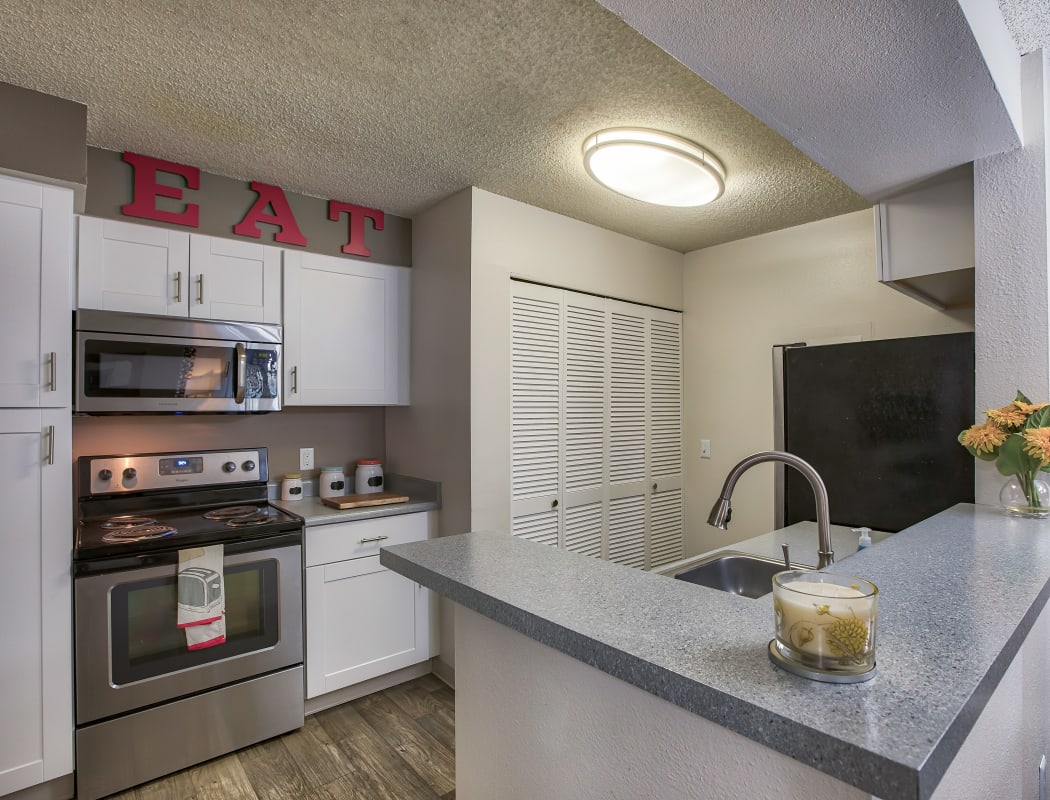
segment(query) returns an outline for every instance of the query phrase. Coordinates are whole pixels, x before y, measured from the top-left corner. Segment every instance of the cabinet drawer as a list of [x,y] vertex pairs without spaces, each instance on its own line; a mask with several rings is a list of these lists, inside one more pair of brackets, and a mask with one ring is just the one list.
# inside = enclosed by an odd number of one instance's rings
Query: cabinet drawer
[[305,533],[305,559],[307,567],[340,561],[378,555],[380,547],[428,539],[428,514],[422,512],[348,522],[327,524],[307,527]]

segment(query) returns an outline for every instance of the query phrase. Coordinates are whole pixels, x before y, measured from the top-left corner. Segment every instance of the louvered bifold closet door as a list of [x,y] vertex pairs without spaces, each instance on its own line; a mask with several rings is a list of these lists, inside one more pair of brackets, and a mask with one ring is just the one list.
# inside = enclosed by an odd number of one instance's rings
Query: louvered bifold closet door
[[512,286],[511,372],[512,376],[511,455],[511,499],[512,533],[523,538],[558,547],[561,518],[558,498],[561,481],[561,433],[562,291],[552,288],[514,282]]
[[608,316],[603,299],[565,291],[564,321],[563,424],[563,459],[564,545],[565,549],[597,557],[603,557],[603,531],[605,522],[606,442],[608,335]]
[[647,369],[646,332],[647,310],[643,307],[611,300],[607,302],[610,326],[609,403],[607,437],[609,450],[608,488],[607,559],[626,565],[642,568],[646,566],[647,496]]
[[649,471],[652,491],[649,508],[649,568],[656,567],[681,559],[683,555],[682,431],[682,333],[681,314],[652,308],[648,324],[649,398]]

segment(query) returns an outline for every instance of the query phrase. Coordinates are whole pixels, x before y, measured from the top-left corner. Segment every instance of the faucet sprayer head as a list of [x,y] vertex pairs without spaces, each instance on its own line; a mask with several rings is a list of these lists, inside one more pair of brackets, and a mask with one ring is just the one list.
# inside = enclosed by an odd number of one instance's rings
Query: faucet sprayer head
[[709,525],[722,530],[727,530],[731,517],[732,511],[730,501],[727,497],[720,497],[712,508],[707,521]]

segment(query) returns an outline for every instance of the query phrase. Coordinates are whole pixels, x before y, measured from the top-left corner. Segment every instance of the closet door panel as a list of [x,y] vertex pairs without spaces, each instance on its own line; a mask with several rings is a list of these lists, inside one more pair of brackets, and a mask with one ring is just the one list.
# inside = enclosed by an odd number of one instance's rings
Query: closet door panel
[[560,522],[559,496],[562,477],[561,452],[561,390],[562,304],[561,291],[528,284],[514,284],[512,297],[511,374],[512,417],[511,422],[511,497],[512,534],[558,546]]

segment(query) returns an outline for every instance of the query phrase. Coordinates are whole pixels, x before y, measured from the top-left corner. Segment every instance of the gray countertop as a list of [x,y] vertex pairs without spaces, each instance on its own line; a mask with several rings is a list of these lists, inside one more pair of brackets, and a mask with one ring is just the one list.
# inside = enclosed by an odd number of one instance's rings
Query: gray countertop
[[926,798],[932,793],[1046,602],[1050,588],[1050,522],[1006,517],[999,508],[960,504],[831,566],[830,571],[859,575],[879,585],[878,675],[866,684],[840,685],[813,682],[781,671],[768,662],[767,645],[772,635],[772,596],[749,599],[498,534],[471,533],[382,549],[380,563],[479,613],[666,700],[882,798]]
[[409,502],[347,509],[338,509],[325,505],[316,494],[316,481],[304,481],[305,496],[301,500],[285,501],[279,500],[279,484],[273,484],[269,487],[271,504],[303,519],[307,527],[440,509],[441,505],[440,483],[407,476],[387,473],[384,490],[409,496]]

